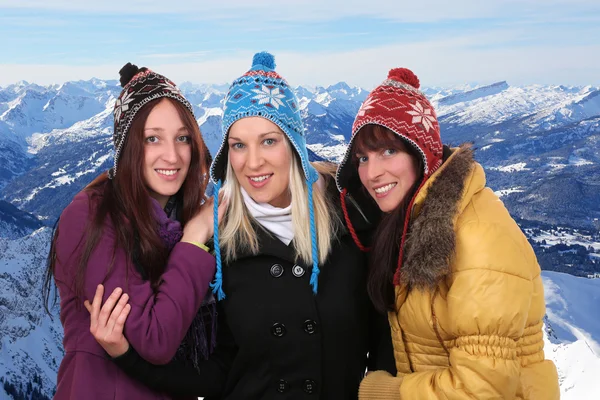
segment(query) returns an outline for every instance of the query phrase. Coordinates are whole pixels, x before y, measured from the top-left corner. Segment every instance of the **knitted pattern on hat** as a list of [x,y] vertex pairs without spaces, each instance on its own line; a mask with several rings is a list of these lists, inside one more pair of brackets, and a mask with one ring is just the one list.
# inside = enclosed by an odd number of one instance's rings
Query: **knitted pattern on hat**
[[124,87],[115,103],[113,112],[114,120],[113,143],[115,148],[114,163],[108,174],[110,180],[116,175],[118,164],[122,149],[126,141],[127,134],[136,115],[141,108],[148,103],[153,100],[166,97],[176,100],[185,106],[194,117],[193,107],[183,96],[174,83],[165,77],[144,67],[140,69],[135,65],[128,63],[120,70],[120,83]]
[[298,99],[286,81],[275,70],[275,63],[274,56],[266,52],[261,52],[254,55],[251,69],[233,82],[224,100],[222,130],[223,136],[221,145],[213,160],[210,170],[211,178],[215,185],[214,202],[214,241],[216,264],[216,275],[211,287],[218,300],[225,299],[225,294],[223,288],[222,263],[219,245],[218,208],[218,192],[222,183],[226,179],[225,175],[228,151],[227,139],[230,128],[237,120],[248,117],[261,117],[269,120],[277,125],[284,133],[291,143],[293,148],[300,158],[308,190],[308,200],[313,264],[310,282],[314,294],[317,294],[318,286],[319,264],[317,238],[314,217],[313,192],[313,183],[317,182],[319,176],[317,172],[309,162],[303,123],[300,113]]

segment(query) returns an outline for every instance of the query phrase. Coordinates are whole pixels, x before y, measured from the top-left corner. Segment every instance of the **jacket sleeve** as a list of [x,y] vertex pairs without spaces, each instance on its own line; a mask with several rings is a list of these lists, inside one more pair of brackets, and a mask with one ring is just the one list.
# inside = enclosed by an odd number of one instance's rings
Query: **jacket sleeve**
[[[110,223],[106,222],[100,241],[90,257],[85,274],[83,299],[93,299],[97,285],[101,283],[105,285],[104,302],[116,287],[121,287],[130,297],[131,310],[125,325],[125,335],[131,344],[144,359],[156,364],[166,364],[172,359],[200,306],[215,271],[215,261],[213,256],[193,244],[180,242],[176,244],[170,255],[158,289],[155,293],[148,282],[142,279],[132,266],[130,258],[123,249],[115,248],[115,233]],[[57,254],[59,261],[66,260],[71,271],[75,271],[78,266],[78,261],[84,246],[83,239],[90,218],[89,201],[87,194],[83,193],[78,195],[62,214],[59,229],[59,240],[57,244]]]
[[366,377],[361,384],[360,398],[368,399],[489,399],[515,399],[519,386],[521,367],[517,354],[517,343],[522,336],[526,326],[533,293],[534,263],[539,273],[539,268],[524,236],[515,232],[512,228],[484,222],[470,222],[462,226],[457,233],[454,265],[446,300],[449,332],[441,332],[443,336],[453,338],[456,344],[449,346],[449,367],[417,372],[397,377],[379,371]]
[[167,393],[171,396],[194,397],[207,397],[211,396],[220,397],[224,392],[228,372],[231,367],[232,361],[237,351],[235,344],[224,317],[220,317],[223,312],[219,312],[217,340],[217,347],[208,360],[203,361],[199,364],[197,369],[193,366],[174,360],[165,365],[158,365],[152,364],[145,360],[130,346],[128,352],[119,357],[112,359],[126,374],[142,383],[146,386],[155,391]]

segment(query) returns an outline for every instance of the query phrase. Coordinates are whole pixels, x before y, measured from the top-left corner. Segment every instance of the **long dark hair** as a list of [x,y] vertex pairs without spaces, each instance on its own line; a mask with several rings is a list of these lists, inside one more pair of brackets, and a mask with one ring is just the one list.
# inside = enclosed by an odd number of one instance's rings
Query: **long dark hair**
[[[159,236],[143,174],[144,146],[144,126],[149,115],[156,105],[162,101],[170,101],[176,108],[181,119],[191,136],[191,160],[187,175],[181,188],[176,196],[181,209],[179,214],[181,223],[184,224],[199,211],[205,197],[210,159],[208,150],[201,136],[198,125],[193,116],[180,102],[167,98],[159,98],[143,106],[137,113],[127,136],[119,161],[119,169],[115,177],[111,180],[105,171],[82,190],[90,196],[90,210],[96,213],[88,223],[85,234],[82,238],[83,250],[78,261],[77,272],[71,287],[77,297],[82,295],[87,264],[103,233],[105,218],[110,218],[116,235],[111,264],[117,248],[123,249],[127,255],[136,255],[136,260],[155,290],[167,263],[169,252]],[[43,289],[44,306],[49,314],[48,304],[57,262],[56,245],[60,232],[58,223],[52,236]]]
[[392,211],[383,215],[373,235],[370,254],[367,287],[368,293],[376,309],[382,313],[394,310],[394,291],[393,278],[398,262],[401,241],[405,220],[409,211],[408,206],[420,185],[423,179],[424,169],[423,161],[414,146],[390,130],[380,125],[366,125],[357,134],[353,144],[353,160],[357,160],[356,153],[364,153],[368,151],[378,151],[386,149],[394,149],[398,151],[408,152],[412,157],[417,173],[417,179],[399,205]]

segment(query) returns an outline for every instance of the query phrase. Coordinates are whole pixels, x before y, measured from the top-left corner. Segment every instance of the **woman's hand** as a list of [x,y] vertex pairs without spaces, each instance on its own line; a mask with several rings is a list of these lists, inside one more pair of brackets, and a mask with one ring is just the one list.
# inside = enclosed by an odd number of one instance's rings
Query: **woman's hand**
[[[210,198],[205,202],[200,211],[200,212],[190,219],[186,224],[183,231],[183,236],[181,241],[186,242],[194,242],[204,244],[214,235],[214,212],[213,210],[214,198]],[[221,222],[228,205],[228,200],[221,191],[219,194],[218,221]]]
[[103,285],[98,285],[93,301],[91,305],[88,300],[84,300],[84,305],[90,314],[90,331],[96,340],[109,355],[114,358],[125,354],[129,348],[129,343],[123,333],[125,321],[131,309],[131,305],[127,303],[129,298],[127,294],[122,294],[122,288],[116,288],[101,308],[104,289]]

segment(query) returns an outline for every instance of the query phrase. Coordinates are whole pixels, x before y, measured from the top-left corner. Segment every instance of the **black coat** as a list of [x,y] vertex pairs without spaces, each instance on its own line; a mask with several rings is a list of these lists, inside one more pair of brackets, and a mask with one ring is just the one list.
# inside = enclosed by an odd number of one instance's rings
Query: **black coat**
[[142,360],[132,351],[118,362],[127,372],[155,389],[178,395],[208,396],[219,393],[214,399],[357,399],[360,382],[367,367],[371,370],[385,369],[395,374],[391,338],[386,316],[375,313],[366,291],[367,256],[358,249],[348,234],[342,234],[335,240],[327,262],[320,267],[318,292],[315,296],[309,283],[312,266],[294,260],[295,250],[261,228],[256,226],[260,247],[259,255],[239,254],[236,261],[223,266],[223,286],[226,297],[219,305],[218,347],[206,363],[200,366],[200,372],[177,365],[154,367]]

